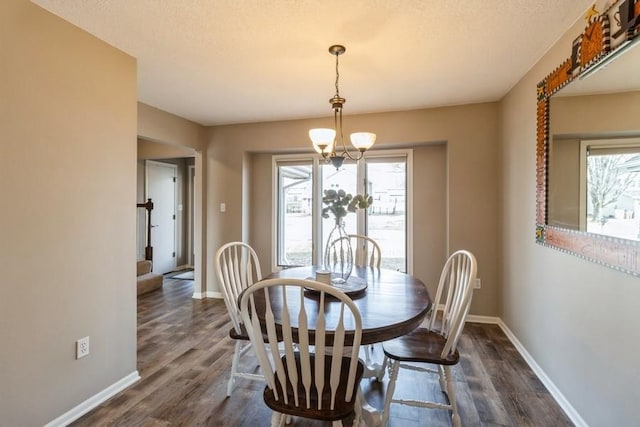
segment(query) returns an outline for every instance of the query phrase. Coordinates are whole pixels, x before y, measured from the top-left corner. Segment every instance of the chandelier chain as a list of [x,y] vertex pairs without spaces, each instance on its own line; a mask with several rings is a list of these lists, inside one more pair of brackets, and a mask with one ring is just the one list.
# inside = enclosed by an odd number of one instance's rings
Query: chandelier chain
[[336,96],[339,97],[339,56],[340,55],[336,54],[336,63],[335,67],[336,71],[336,78],[335,82]]

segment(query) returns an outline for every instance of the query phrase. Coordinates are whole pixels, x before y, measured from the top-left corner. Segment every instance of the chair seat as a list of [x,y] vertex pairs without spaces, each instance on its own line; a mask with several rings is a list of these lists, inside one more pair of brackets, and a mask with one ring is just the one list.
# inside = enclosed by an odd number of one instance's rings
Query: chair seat
[[443,365],[454,365],[458,363],[459,359],[459,354],[457,350],[445,358],[440,357],[446,342],[446,338],[440,334],[429,330],[425,328],[418,328],[410,333],[400,337],[383,343],[383,350],[386,356],[392,359],[401,361],[412,362],[433,363]]
[[[296,353],[295,358],[299,381],[298,392],[300,403],[299,407],[295,407],[293,388],[291,382],[287,381],[287,393],[289,400],[289,404],[285,404],[280,383],[276,381],[277,394],[282,399],[276,401],[274,391],[265,386],[264,400],[268,407],[277,412],[302,417],[328,421],[340,420],[346,418],[354,412],[354,405],[356,401],[356,396],[364,370],[363,362],[358,361],[354,390],[349,403],[345,398],[348,372],[351,359],[347,357],[342,357],[342,376],[337,390],[334,410],[330,410],[330,404],[331,390],[329,385],[331,373],[331,356],[325,356],[324,364],[325,384],[321,397],[322,401],[322,409],[318,410],[318,395],[315,387],[310,395],[310,404],[306,405],[306,396],[304,387],[302,383],[302,370],[300,360],[300,354]],[[312,377],[311,384],[316,382],[313,368],[311,372]],[[287,377],[289,376],[284,356],[283,361]],[[314,366],[315,354],[310,356],[312,366]]]
[[249,340],[249,337],[246,330],[245,326],[241,323],[240,328],[241,330],[239,334],[234,327],[232,327],[229,332],[230,339],[231,338],[235,340]]
[[[250,339],[243,323],[240,326],[240,334],[236,331],[235,327],[232,327],[229,332],[229,337],[235,340],[244,340],[249,341]],[[282,341],[282,336],[281,331],[277,331],[276,334],[278,341]],[[268,337],[266,332],[263,333],[264,342],[268,342]]]

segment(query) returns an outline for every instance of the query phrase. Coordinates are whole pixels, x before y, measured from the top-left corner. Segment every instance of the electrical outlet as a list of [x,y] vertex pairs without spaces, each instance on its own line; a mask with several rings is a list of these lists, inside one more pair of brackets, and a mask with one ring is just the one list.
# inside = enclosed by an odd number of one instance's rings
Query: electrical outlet
[[474,286],[474,289],[480,289],[481,287],[481,280],[480,278],[476,278]]
[[89,355],[90,351],[90,340],[89,336],[87,336],[76,341],[76,359],[79,359],[88,355]]

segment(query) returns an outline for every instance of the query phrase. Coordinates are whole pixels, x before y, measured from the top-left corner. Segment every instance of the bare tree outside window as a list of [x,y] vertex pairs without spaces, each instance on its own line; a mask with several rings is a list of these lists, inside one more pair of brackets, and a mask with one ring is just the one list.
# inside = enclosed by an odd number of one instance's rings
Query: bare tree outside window
[[599,153],[587,157],[587,231],[595,233],[635,240],[640,240],[640,154],[636,151],[629,153]]
[[625,154],[619,154],[615,155],[601,155],[588,157],[588,194],[590,199],[592,210],[591,214],[594,221],[599,222],[603,222],[607,219],[603,215],[603,209],[606,207],[616,203],[620,198],[629,188],[633,182],[635,173],[630,172],[625,166],[626,161],[632,156]]

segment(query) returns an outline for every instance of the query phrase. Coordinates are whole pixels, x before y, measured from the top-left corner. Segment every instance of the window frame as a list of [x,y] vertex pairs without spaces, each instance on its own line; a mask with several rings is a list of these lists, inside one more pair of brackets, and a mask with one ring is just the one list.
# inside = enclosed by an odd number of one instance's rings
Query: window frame
[[587,173],[588,157],[593,154],[589,152],[595,152],[599,154],[606,154],[610,155],[617,154],[625,154],[630,152],[639,152],[640,138],[611,138],[607,139],[590,139],[580,140],[579,156],[579,231],[587,232],[588,196]]
[[[289,266],[279,265],[278,243],[282,237],[282,231],[280,225],[281,219],[278,214],[280,210],[279,166],[285,163],[310,162],[312,166],[312,189],[313,194],[312,209],[312,262],[316,265],[321,264],[320,253],[318,242],[322,241],[321,219],[319,214],[322,208],[322,184],[323,180],[321,166],[324,162],[318,154],[306,153],[308,154],[272,154],[272,206],[271,235],[272,271],[279,271]],[[406,268],[408,274],[413,274],[413,149],[395,149],[393,150],[381,150],[367,152],[363,159],[357,163],[357,193],[365,192],[367,182],[366,171],[366,164],[368,159],[398,158],[404,158],[406,165],[406,208],[405,223],[406,231]],[[357,224],[357,233],[366,235],[366,213],[361,209],[356,212]]]

